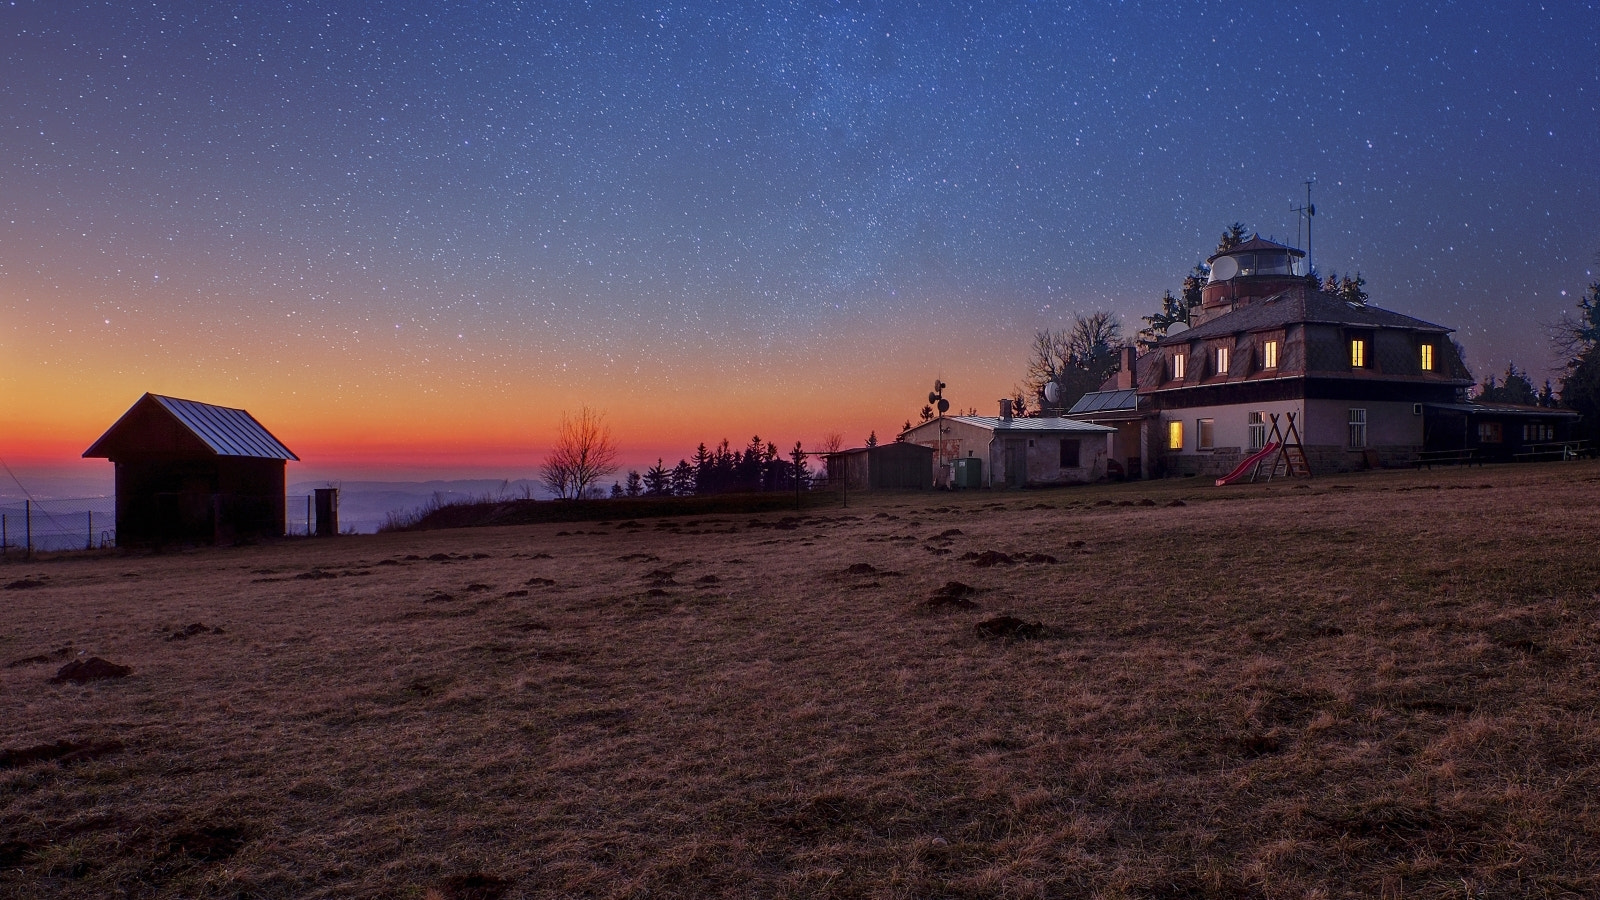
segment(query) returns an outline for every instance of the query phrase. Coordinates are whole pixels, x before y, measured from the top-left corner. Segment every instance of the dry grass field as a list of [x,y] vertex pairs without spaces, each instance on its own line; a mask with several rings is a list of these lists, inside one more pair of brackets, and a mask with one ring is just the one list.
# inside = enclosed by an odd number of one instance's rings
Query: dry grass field
[[[0,896],[15,897],[345,898],[754,897],[1442,898],[1600,897],[1600,462],[1346,476],[1220,489],[1192,480],[1035,492],[853,497],[851,509],[403,533],[164,554],[65,558],[0,564]],[[96,656],[132,669],[123,679],[51,683],[64,664]]]

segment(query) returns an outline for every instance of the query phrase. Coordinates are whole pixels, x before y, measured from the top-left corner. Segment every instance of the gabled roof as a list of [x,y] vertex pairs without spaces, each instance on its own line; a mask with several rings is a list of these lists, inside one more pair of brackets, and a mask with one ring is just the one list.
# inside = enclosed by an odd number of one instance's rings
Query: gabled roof
[[1185,344],[1190,341],[1282,327],[1292,323],[1314,323],[1370,328],[1394,328],[1448,335],[1452,329],[1370,305],[1353,304],[1321,291],[1286,291],[1257,301],[1199,325],[1161,339],[1157,345],[1166,346]]
[[168,416],[217,456],[294,460],[300,459],[250,415],[247,411],[188,400],[146,393],[82,455],[86,458],[107,458],[112,451],[117,434],[123,425],[144,410],[157,409]]
[[1135,409],[1137,405],[1137,391],[1133,389],[1099,391],[1088,393],[1078,400],[1068,412],[1068,415],[1128,409]]

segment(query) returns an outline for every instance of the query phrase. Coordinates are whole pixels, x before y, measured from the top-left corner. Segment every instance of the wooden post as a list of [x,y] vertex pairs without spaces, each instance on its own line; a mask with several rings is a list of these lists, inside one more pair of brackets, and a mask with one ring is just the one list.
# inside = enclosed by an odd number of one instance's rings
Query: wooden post
[[31,498],[25,501],[25,558],[31,560],[32,556],[31,529]]
[[87,525],[86,532],[86,550],[93,550],[93,537],[92,510],[86,511],[86,521]]

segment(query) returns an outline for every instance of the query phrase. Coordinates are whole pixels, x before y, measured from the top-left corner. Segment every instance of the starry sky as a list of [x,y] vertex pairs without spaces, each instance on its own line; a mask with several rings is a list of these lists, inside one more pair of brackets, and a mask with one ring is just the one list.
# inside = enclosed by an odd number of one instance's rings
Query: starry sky
[[1030,337],[1095,309],[1115,312],[1131,334],[1232,222],[1301,247],[1305,180],[1315,178],[1314,262],[1322,272],[1362,272],[1374,304],[1455,328],[1478,377],[1514,362],[1541,378],[1555,366],[1543,327],[1571,307],[1600,267],[1600,3],[1334,2],[692,2],[105,2],[0,0],[0,456],[24,471],[90,465],[74,459],[145,390],[248,409],[306,460],[290,477],[532,475],[564,410],[602,409],[631,465],[689,455],[697,442],[760,435],[785,447],[839,431],[850,445],[898,431],[939,376],[954,406],[990,412],[1021,376]]

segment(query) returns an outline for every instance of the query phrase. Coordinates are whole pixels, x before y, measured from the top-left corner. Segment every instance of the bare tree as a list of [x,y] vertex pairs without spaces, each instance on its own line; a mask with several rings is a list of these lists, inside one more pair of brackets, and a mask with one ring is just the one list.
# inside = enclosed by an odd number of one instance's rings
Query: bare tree
[[825,479],[831,479],[840,474],[832,471],[831,460],[827,458],[843,449],[844,437],[840,432],[828,432],[823,438],[817,455],[821,456],[825,462],[826,470]]
[[584,406],[573,416],[563,414],[555,445],[540,468],[540,480],[561,499],[583,498],[599,480],[618,471],[619,467],[616,463],[617,447],[602,414]]
[[1546,325],[1553,346],[1567,368],[1575,368],[1592,348],[1600,344],[1600,281],[1589,285],[1578,304],[1580,315],[1575,317],[1569,312],[1563,312],[1560,320],[1552,325]]
[[[1071,327],[1059,331],[1043,330],[1036,333],[1020,390],[1025,392],[1033,407],[1049,414],[1058,415],[1086,393],[1098,389],[1101,382],[1117,369],[1118,351],[1122,344],[1120,323],[1110,312],[1098,311],[1085,315],[1075,316]],[[1053,403],[1046,399],[1045,387],[1052,382],[1058,385],[1057,398]],[[1015,413],[1022,414],[1020,407]]]

